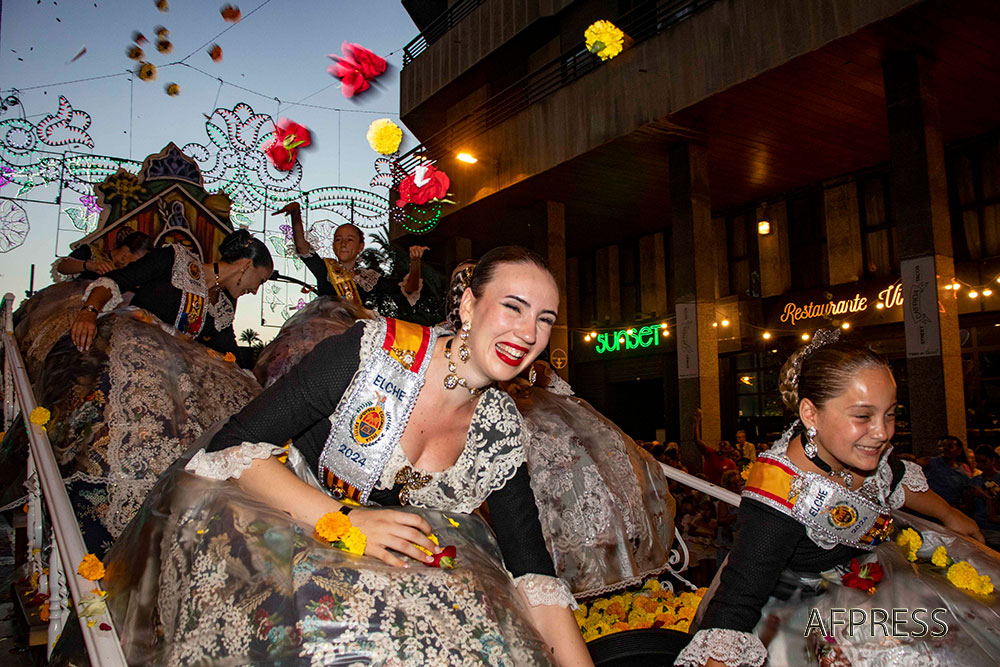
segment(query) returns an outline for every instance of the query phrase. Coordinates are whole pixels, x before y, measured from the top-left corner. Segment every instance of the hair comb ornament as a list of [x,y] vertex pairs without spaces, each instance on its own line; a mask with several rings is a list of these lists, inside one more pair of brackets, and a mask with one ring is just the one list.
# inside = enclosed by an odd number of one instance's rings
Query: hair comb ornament
[[841,329],[819,329],[814,334],[811,341],[799,352],[792,364],[794,371],[791,381],[793,386],[797,388],[803,362],[817,350],[825,346],[839,341],[841,334]]

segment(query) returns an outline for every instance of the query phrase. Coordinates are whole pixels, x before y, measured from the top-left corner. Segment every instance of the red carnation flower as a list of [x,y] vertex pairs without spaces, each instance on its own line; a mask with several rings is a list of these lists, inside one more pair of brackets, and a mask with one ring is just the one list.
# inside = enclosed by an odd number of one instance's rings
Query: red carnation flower
[[450,179],[446,174],[430,164],[420,165],[400,183],[399,190],[400,197],[395,204],[399,207],[403,207],[407,204],[413,204],[422,205],[431,200],[438,200],[443,199],[447,196],[450,185]]
[[343,56],[335,54],[328,55],[337,63],[328,67],[329,73],[341,80],[343,95],[349,98],[368,89],[371,81],[386,71],[387,65],[385,59],[357,44],[352,44],[345,41],[342,45]]
[[457,550],[454,545],[450,545],[443,548],[441,552],[437,554],[432,554],[433,561],[429,563],[425,563],[427,566],[445,569],[455,569],[457,561]]
[[295,165],[298,149],[309,146],[311,142],[311,134],[307,128],[283,117],[275,126],[275,139],[266,147],[265,152],[277,169],[284,171],[290,171]]
[[875,562],[866,564],[861,566],[857,558],[853,558],[850,564],[850,571],[842,575],[841,581],[844,586],[867,591],[873,593],[876,585],[883,579],[883,571],[879,563]]

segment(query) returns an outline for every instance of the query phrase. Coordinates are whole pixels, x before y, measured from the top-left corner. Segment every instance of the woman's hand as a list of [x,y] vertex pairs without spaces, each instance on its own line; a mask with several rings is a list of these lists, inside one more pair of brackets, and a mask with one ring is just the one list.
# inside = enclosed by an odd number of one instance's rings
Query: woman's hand
[[300,215],[301,211],[300,204],[296,201],[292,201],[287,204],[281,209],[276,212],[276,214],[295,215]]
[[957,509],[953,509],[944,517],[942,517],[942,523],[949,529],[957,533],[968,537],[981,543],[985,543],[984,537],[975,521]]
[[96,320],[96,314],[89,310],[81,310],[77,315],[70,329],[71,338],[74,344],[80,352],[86,352],[90,347],[97,333]]
[[406,563],[392,553],[389,549],[408,556],[419,562],[431,563],[434,559],[417,549],[416,544],[434,553],[438,553],[442,550],[426,537],[432,532],[430,525],[421,517],[411,513],[388,509],[355,508],[350,514],[351,522],[365,534],[367,541],[365,554],[397,567],[407,567]]
[[115,269],[114,265],[109,262],[101,260],[89,260],[84,263],[84,269],[91,271],[100,275],[103,275]]

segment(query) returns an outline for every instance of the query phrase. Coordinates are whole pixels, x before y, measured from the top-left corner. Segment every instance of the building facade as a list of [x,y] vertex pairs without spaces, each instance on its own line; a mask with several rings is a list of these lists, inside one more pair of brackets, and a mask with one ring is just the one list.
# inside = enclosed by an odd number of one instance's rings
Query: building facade
[[[413,14],[422,32],[407,48],[402,74],[401,117],[423,146],[400,161],[408,169],[423,155],[451,174],[454,205],[422,240],[432,247],[431,259],[447,265],[507,242],[531,246],[548,257],[566,300],[549,351],[576,391],[637,438],[679,440],[687,460],[693,460],[691,414],[703,410],[705,440],[731,439],[738,427],[761,439],[788,423],[777,389],[778,370],[788,355],[819,327],[843,327],[888,356],[899,385],[898,443],[928,455],[944,432],[995,444],[1000,396],[1000,98],[1000,6],[987,2],[874,0],[760,2],[752,0],[578,1],[463,0],[449,3],[434,20]],[[612,21],[627,34],[622,54],[603,62],[583,44],[586,27],[600,19]],[[474,165],[454,160],[459,151],[479,158]]]

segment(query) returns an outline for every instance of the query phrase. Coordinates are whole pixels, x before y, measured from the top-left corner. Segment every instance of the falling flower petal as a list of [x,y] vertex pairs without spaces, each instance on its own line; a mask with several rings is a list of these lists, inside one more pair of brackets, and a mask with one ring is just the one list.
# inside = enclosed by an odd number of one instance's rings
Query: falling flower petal
[[132,33],[132,41],[140,45],[145,43],[149,40],[141,33],[136,31]]
[[109,631],[113,628],[112,627],[111,625],[105,622],[103,622],[99,625],[99,629],[103,631]]
[[158,40],[156,45],[157,49],[160,53],[167,54],[171,53],[173,49],[173,46],[171,42],[165,39]]
[[328,67],[328,72],[333,76],[340,79],[342,83],[342,93],[349,98],[370,88],[370,82],[386,71],[387,65],[385,59],[357,44],[352,44],[345,41],[342,45],[343,56],[335,54],[329,54],[330,59],[336,60],[336,64]]
[[81,48],[72,59],[68,61],[67,65],[68,64],[75,62],[83,56],[87,51],[86,45],[81,47]]
[[223,58],[223,52],[221,47],[217,44],[213,44],[210,48],[208,52],[211,58],[215,62],[220,62]]
[[154,31],[158,38],[162,39],[166,39],[170,36],[170,32],[165,26],[159,25],[154,28]]
[[180,94],[180,86],[176,83],[170,83],[165,86],[165,90],[168,95],[172,97],[176,96]]
[[228,22],[235,23],[239,21],[242,16],[239,8],[230,4],[226,4],[221,9],[221,15],[224,20]]
[[133,60],[141,61],[144,56],[144,50],[138,46],[134,45],[128,48],[126,52],[128,57]]
[[155,5],[158,10],[162,12],[167,12],[169,9],[169,4],[167,0],[156,0]]

